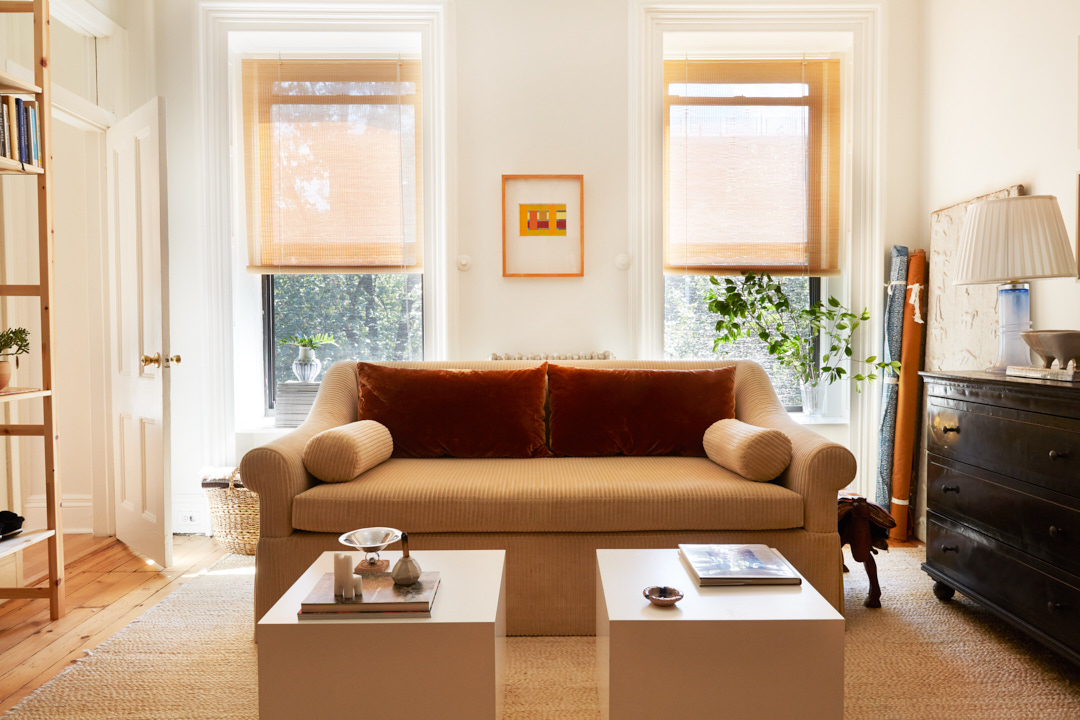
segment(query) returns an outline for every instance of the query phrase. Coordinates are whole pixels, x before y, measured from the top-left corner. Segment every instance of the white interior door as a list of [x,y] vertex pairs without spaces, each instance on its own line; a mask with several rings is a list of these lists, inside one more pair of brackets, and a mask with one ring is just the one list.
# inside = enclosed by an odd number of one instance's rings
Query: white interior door
[[157,97],[107,130],[108,230],[112,408],[116,534],[120,540],[165,568],[172,564],[172,530],[169,443],[168,266],[164,99]]

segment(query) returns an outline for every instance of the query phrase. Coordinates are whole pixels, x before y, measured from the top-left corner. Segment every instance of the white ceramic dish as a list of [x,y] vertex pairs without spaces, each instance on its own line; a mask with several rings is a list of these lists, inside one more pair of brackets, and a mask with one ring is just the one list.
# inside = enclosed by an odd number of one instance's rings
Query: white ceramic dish
[[1028,345],[1043,361],[1043,368],[1051,368],[1056,360],[1060,369],[1066,369],[1072,360],[1075,369],[1080,369],[1080,331],[1066,330],[1039,330],[1022,332],[1020,334]]

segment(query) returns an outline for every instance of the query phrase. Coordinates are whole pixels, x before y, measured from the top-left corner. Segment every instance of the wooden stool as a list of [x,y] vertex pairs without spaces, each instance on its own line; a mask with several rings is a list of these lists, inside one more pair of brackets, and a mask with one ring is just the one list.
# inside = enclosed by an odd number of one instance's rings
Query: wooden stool
[[[850,545],[853,559],[864,564],[870,583],[870,593],[863,605],[870,608],[881,608],[880,598],[881,594],[874,557],[878,549],[888,550],[889,530],[896,526],[896,522],[885,509],[861,496],[842,494],[838,497],[838,530],[842,545]],[[843,571],[848,573],[848,568],[844,564]]]

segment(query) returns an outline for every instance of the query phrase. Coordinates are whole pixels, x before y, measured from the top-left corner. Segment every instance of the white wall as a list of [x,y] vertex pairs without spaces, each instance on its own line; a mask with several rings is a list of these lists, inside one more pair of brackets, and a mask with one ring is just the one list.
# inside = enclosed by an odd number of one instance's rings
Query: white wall
[[[1077,227],[1077,174],[1080,170],[1080,151],[1078,147],[1078,61],[1080,29],[1080,4],[1074,0],[1041,0],[1037,3],[1018,3],[1007,0],[934,0],[926,3],[925,142],[926,187],[923,214],[1017,183],[1024,184],[1027,193],[1057,195],[1075,249]],[[1034,281],[1031,292],[1032,324],[1037,329],[1080,329],[1080,282],[1068,278]]]
[[[466,253],[474,261],[470,272],[451,271],[450,283],[456,283],[455,336],[450,343],[456,357],[474,359],[496,352],[610,350],[622,359],[631,357],[628,272],[615,269],[615,256],[628,250],[630,211],[628,196],[628,67],[629,0],[551,0],[542,4],[496,0],[456,0],[454,7],[457,127],[456,142],[457,247],[450,249],[450,258]],[[206,210],[203,206],[201,160],[206,140],[201,134],[199,0],[157,0],[156,86],[167,105],[173,349],[185,355],[184,368],[173,375],[173,486],[176,505],[198,497],[198,470],[204,465],[222,463],[226,458],[211,456],[212,441],[201,432],[200,420],[214,401],[201,391],[212,358],[201,329],[207,308]],[[886,134],[883,141],[886,166],[885,213],[887,242],[921,246],[928,228],[923,205],[922,100],[923,0],[881,0],[886,12]],[[586,252],[584,278],[531,279],[501,277],[500,175],[515,173],[580,173],[585,176]]]
[[[628,292],[629,273],[615,269],[614,256],[628,251],[628,3],[624,0],[594,0],[587,3],[559,0],[538,5],[495,0],[465,0],[457,3],[458,104],[458,250],[473,257],[473,270],[459,274],[458,355],[465,359],[481,359],[493,352],[560,352],[609,350],[622,359],[630,356]],[[501,174],[568,173],[585,175],[585,276],[581,278],[502,278],[501,273]]]

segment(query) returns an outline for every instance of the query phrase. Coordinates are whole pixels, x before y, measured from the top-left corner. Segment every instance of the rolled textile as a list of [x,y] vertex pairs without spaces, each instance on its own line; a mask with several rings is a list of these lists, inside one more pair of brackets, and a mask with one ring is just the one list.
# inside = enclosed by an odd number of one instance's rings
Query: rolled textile
[[[900,359],[903,331],[903,321],[908,269],[908,247],[894,245],[891,252],[891,267],[885,313],[885,323],[882,358],[889,362]],[[878,478],[876,493],[876,503],[886,508],[891,504],[893,460],[899,374],[890,368],[882,373],[882,391]]]
[[890,533],[891,539],[906,540],[908,536],[909,520],[909,504],[914,442],[918,423],[919,375],[925,324],[926,253],[922,250],[916,250],[909,256],[908,269],[908,285],[904,310],[904,323],[901,353],[901,364],[896,420],[896,435],[893,459],[891,514],[897,523]]

